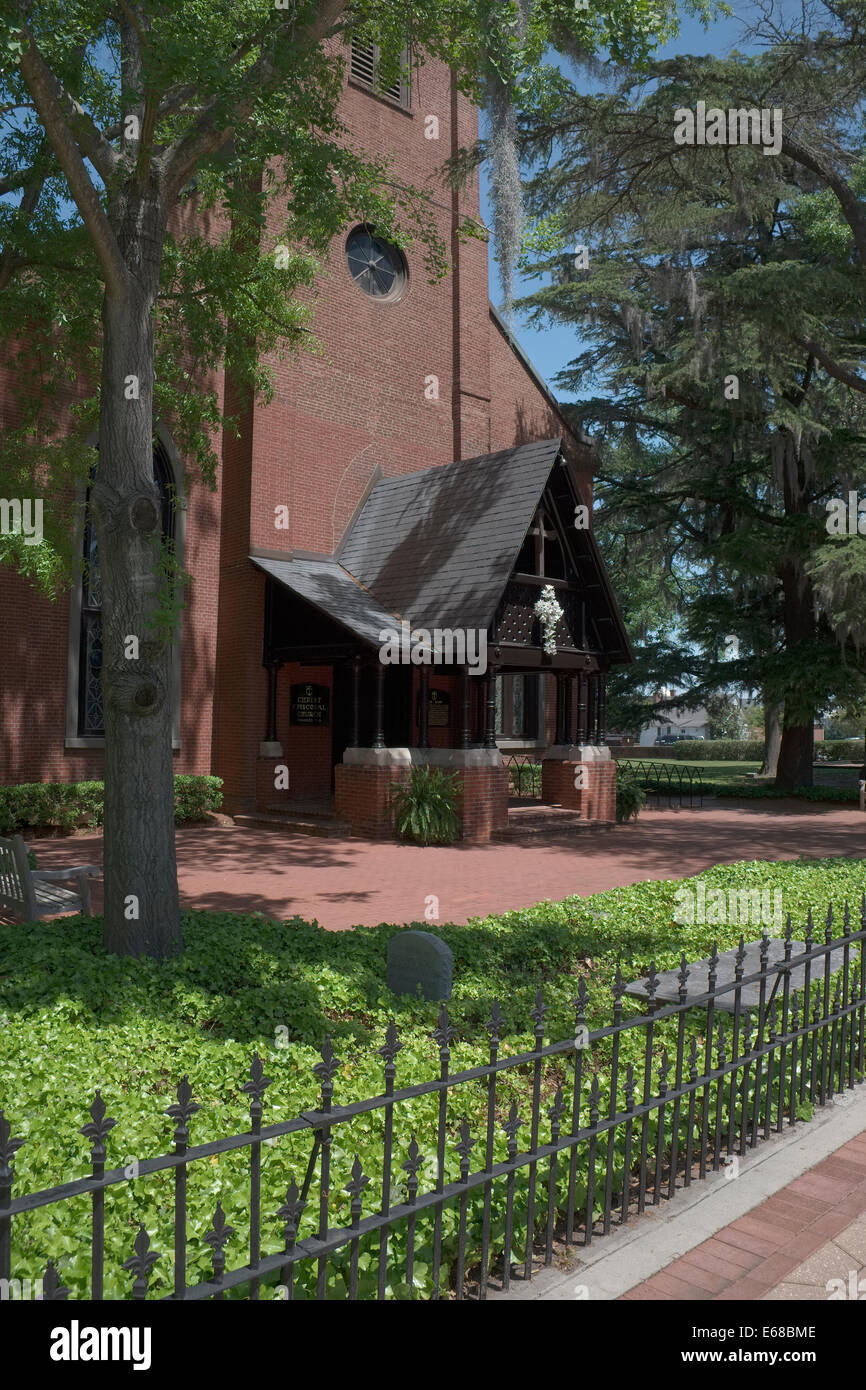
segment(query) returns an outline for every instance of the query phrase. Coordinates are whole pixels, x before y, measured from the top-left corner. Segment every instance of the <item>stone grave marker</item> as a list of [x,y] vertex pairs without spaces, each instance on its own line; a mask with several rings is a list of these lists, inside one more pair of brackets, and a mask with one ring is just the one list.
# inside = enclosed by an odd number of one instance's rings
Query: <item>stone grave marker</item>
[[453,955],[450,949],[439,937],[425,931],[407,930],[397,934],[389,941],[387,951],[386,984],[394,993],[417,995],[419,985],[424,998],[428,1000],[441,1000],[450,998],[452,990]]

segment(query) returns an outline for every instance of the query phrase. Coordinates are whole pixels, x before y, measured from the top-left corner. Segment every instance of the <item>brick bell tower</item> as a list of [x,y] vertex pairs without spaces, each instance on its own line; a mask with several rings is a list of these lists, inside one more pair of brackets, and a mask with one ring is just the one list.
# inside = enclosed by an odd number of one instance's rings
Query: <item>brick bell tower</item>
[[[612,660],[628,660],[627,642],[589,532],[559,582],[569,590],[569,645],[556,673],[546,669],[531,614],[540,577],[528,575],[520,617],[507,619],[520,639],[483,678],[468,680],[466,667],[379,668],[377,634],[389,624],[447,616],[449,627],[500,631],[511,565],[540,515],[556,516],[566,551],[574,544],[565,535],[576,503],[591,503],[592,451],[572,433],[551,394],[488,303],[488,245],[480,219],[478,177],[453,190],[441,172],[447,158],[477,139],[478,113],[442,62],[431,60],[383,92],[377,83],[375,47],[355,45],[347,50],[341,117],[355,145],[389,161],[394,179],[424,191],[426,211],[450,258],[449,275],[430,283],[422,244],[396,248],[362,220],[340,230],[312,293],[313,330],[323,350],[271,363],[277,389],[271,404],[252,407],[225,394],[241,419],[241,438],[224,442],[212,766],[224,780],[226,809],[232,813],[336,815],[358,834],[387,834],[387,791],[417,761],[453,766],[464,784],[464,836],[485,840],[507,820],[508,779],[497,744],[497,710],[531,709],[538,752],[574,763],[580,696],[566,685],[566,674],[598,683],[594,709],[603,711],[603,672]],[[609,777],[592,773],[605,795],[582,803],[595,819],[612,819]],[[576,595],[582,583],[599,595],[589,620]],[[594,766],[609,756],[599,740],[588,759]],[[460,237],[466,219],[474,220],[482,236]],[[483,571],[487,608],[474,602]]]

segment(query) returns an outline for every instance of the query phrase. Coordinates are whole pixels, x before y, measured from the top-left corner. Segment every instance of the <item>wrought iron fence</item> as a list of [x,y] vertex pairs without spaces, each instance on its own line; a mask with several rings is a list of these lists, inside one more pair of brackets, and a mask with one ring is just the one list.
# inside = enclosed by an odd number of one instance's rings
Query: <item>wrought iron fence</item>
[[518,798],[540,800],[542,795],[542,769],[537,752],[528,753],[502,753],[504,766],[508,769],[512,793]]
[[622,765],[632,770],[649,797],[655,797],[659,804],[665,797],[670,807],[676,799],[680,806],[685,806],[687,797],[690,808],[694,806],[696,796],[701,806],[705,794],[701,769],[687,764],[659,762],[628,758]]
[[[337,1103],[335,1081],[344,1071],[329,1040],[320,1051],[318,1104],[289,1120],[263,1125],[265,1095],[271,1083],[256,1053],[242,1089],[249,1098],[250,1130],[208,1143],[190,1145],[190,1120],[199,1109],[185,1076],[166,1114],[175,1122],[173,1151],[126,1168],[106,1168],[106,1140],[114,1124],[98,1091],[80,1133],[90,1141],[91,1176],[13,1198],[13,1157],[23,1144],[0,1111],[0,1280],[11,1279],[14,1226],[45,1206],[59,1206],[66,1252],[75,1246],[70,1209],[89,1197],[89,1280],[74,1296],[103,1299],[108,1192],[132,1184],[154,1206],[154,1175],[173,1171],[173,1198],[163,1231],[173,1248],[169,1255],[150,1248],[159,1213],[148,1208],[123,1267],[132,1278],[131,1297],[199,1300],[230,1296],[299,1298],[484,1297],[493,1281],[507,1289],[515,1267],[529,1279],[535,1263],[551,1264],[556,1243],[584,1245],[722,1165],[722,1153],[739,1154],[864,1079],[866,898],[855,931],[846,906],[841,936],[834,939],[832,912],[817,942],[810,914],[803,943],[794,942],[789,918],[778,958],[765,932],[758,949],[759,970],[745,974],[747,950],[741,938],[729,982],[720,982],[718,951],[708,958],[705,989],[682,958],[670,1003],[654,965],[646,981],[648,1012],[623,1019],[624,984],[618,969],[612,991],[612,1022],[589,1028],[587,983],[580,979],[569,1036],[545,1044],[545,1003],[540,989],[532,1012],[532,1049],[506,1055],[501,1010],[495,1001],[487,1024],[486,1063],[452,1072],[453,1029],[444,1005],[432,1038],[438,1049],[438,1074],[412,1086],[396,1087],[400,1040],[392,1021],[381,1049],[384,1090],[347,1106]],[[189,1172],[229,1153],[246,1154],[244,1196],[224,1212],[221,1191],[209,1230],[189,1230],[187,1200]],[[286,1178],[277,1149],[264,1147],[290,1135],[308,1146],[301,1184],[290,1175],[283,1202],[263,1218],[263,1181],[272,1162]],[[381,1120],[380,1171],[375,1189],[352,1146],[352,1128]],[[44,1269],[43,1298],[67,1298],[64,1264],[42,1263],[15,1246],[19,1278]],[[188,1272],[205,1251],[211,1266],[208,1278],[189,1280]],[[227,1269],[226,1247],[236,1239],[244,1247],[242,1262]],[[243,1234],[228,1224],[243,1208]]]

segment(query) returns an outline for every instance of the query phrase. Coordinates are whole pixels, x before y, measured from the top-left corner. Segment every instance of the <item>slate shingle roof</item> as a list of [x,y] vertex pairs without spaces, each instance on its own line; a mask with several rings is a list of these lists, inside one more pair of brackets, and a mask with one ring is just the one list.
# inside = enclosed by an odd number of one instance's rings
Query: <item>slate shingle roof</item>
[[296,593],[316,608],[345,627],[354,635],[364,641],[379,646],[381,631],[395,626],[396,620],[340,564],[328,559],[294,559],[278,560],[252,556],[254,563],[266,573]]
[[[528,530],[560,453],[561,438],[556,437],[406,475],[380,480],[367,498],[336,558],[252,559],[260,568],[368,644],[379,645],[382,632],[405,619],[415,628],[489,629]],[[598,547],[589,529],[571,534],[572,555],[602,647],[614,661],[631,660],[628,642]]]
[[369,589],[383,606],[418,627],[454,627],[488,629],[560,449],[557,437],[379,482],[372,491],[339,553],[339,563]]

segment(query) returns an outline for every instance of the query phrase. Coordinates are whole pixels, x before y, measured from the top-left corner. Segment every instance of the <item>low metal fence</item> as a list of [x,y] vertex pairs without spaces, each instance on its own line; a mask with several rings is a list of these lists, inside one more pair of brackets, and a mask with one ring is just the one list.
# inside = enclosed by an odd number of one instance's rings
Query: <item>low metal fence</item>
[[[803,942],[794,942],[789,918],[781,948],[764,934],[751,957],[742,940],[725,981],[716,949],[698,975],[682,958],[677,975],[665,978],[652,967],[645,983],[647,1012],[623,1018],[625,987],[618,969],[612,991],[612,1022],[589,1027],[587,981],[579,981],[568,1034],[545,1043],[547,1009],[540,989],[531,1012],[533,1045],[514,1054],[504,1044],[502,1011],[494,1001],[487,1026],[486,1063],[452,1071],[453,1028],[444,1005],[433,1035],[439,1070],[416,1085],[397,1087],[400,1039],[392,1021],[381,1049],[383,1090],[368,1098],[340,1105],[338,1091],[346,1071],[328,1040],[315,1067],[319,1102],[291,1118],[263,1125],[268,1079],[257,1053],[242,1089],[249,1098],[250,1129],[209,1143],[191,1144],[190,1124],[199,1107],[184,1076],[166,1113],[175,1123],[172,1151],[124,1168],[106,1168],[106,1140],[114,1124],[98,1091],[81,1134],[90,1142],[90,1175],[13,1198],[13,1157],[24,1143],[0,1111],[0,1280],[21,1279],[43,1276],[43,1298],[61,1300],[71,1292],[64,1282],[89,1244],[89,1280],[75,1284],[74,1297],[104,1298],[106,1223],[112,1219],[112,1189],[132,1187],[146,1210],[123,1268],[131,1278],[131,1298],[221,1299],[227,1296],[314,1299],[485,1297],[492,1283],[507,1289],[515,1273],[528,1280],[536,1263],[551,1264],[558,1243],[584,1245],[665,1199],[770,1135],[863,1081],[866,1008],[866,898],[855,931],[846,907],[840,936],[834,938],[832,912],[821,934],[808,919]],[[204,1171],[213,1185],[213,1164],[230,1152],[245,1156],[246,1180],[219,1193],[210,1229],[190,1229],[187,1200],[190,1170]],[[32,1234],[15,1245],[16,1225],[44,1207],[55,1207],[60,1263],[39,1261]],[[375,1184],[353,1149],[358,1132],[369,1134],[373,1121],[379,1126]],[[174,1173],[172,1211],[161,1216],[152,1180],[163,1172]],[[307,1157],[298,1182],[275,1144],[289,1137]],[[206,1278],[196,1278],[194,1267],[207,1250],[211,1267]],[[150,1248],[153,1233],[170,1240],[171,1253]],[[89,1199],[89,1230],[81,1228],[81,1198]],[[607,1011],[594,997],[592,1014]],[[747,974],[747,957],[760,967]],[[227,1246],[238,1252],[229,1266]]]
[[502,753],[503,762],[509,773],[512,794],[518,798],[541,801],[542,792],[542,770],[540,761],[537,753]]
[[701,769],[691,765],[672,762],[658,762],[630,758],[623,761],[622,766],[632,770],[649,797],[655,797],[658,805],[665,798],[669,807],[676,801],[680,806],[685,806],[687,798],[689,807],[702,804],[705,793]]

